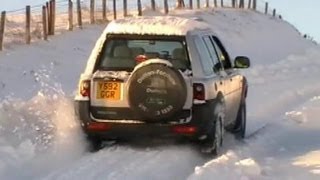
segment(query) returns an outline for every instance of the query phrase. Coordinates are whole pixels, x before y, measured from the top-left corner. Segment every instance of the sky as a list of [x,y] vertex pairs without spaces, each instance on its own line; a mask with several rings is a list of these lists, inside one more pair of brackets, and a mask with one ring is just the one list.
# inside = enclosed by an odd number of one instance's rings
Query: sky
[[282,15],[284,19],[288,21],[296,27],[297,27],[300,32],[304,34],[307,34],[312,37],[318,42],[320,43],[320,22],[319,24],[320,16],[320,0],[268,0],[268,3],[269,1],[271,7],[276,8],[278,13]]
[[[312,37],[317,41],[320,42],[320,23],[318,23],[320,16],[320,0],[267,0],[270,4],[269,7],[276,8],[278,13],[282,15],[284,19],[288,21],[292,24],[297,27],[299,31],[303,34],[307,34]],[[46,1],[44,0],[0,0],[0,10],[7,10],[18,9],[22,8],[26,5],[37,5]],[[265,0],[257,0],[261,2]]]
[[46,0],[0,0],[0,10],[7,10],[18,9],[22,8],[26,5],[36,5],[40,4],[44,2],[46,2]]

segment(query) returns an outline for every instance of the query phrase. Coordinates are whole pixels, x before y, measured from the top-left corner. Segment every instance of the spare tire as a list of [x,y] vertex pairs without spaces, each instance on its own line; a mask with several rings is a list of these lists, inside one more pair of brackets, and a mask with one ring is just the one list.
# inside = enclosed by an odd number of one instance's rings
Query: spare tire
[[159,63],[153,63],[141,67],[134,71],[128,83],[128,97],[129,105],[138,116],[145,121],[153,122],[169,120],[174,120],[174,116],[177,112],[181,111],[186,101],[187,95],[187,89],[185,81],[183,77],[179,71],[165,64]]

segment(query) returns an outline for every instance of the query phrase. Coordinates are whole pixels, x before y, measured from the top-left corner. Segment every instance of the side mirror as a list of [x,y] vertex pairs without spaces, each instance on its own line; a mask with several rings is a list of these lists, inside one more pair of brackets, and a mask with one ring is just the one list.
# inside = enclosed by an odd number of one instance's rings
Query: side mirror
[[249,68],[250,66],[250,59],[247,57],[243,56],[239,56],[235,58],[234,64],[234,68],[244,69],[245,68]]

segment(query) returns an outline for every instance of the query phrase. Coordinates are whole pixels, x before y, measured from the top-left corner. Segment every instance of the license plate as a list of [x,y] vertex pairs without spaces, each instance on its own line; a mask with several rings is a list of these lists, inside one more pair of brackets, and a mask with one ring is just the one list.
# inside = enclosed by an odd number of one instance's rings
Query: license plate
[[120,100],[121,94],[121,83],[119,82],[98,82],[97,85],[97,93],[96,95],[97,99],[114,100]]

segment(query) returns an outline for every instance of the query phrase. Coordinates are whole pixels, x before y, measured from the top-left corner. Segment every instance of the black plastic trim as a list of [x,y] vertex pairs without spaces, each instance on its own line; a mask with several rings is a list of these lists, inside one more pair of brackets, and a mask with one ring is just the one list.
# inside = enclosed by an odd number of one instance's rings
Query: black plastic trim
[[[140,114],[135,113],[132,109],[128,108],[124,108],[102,107],[97,107],[91,106],[90,108],[90,112],[94,118],[98,119],[117,120],[127,120],[125,119],[132,120],[138,120],[143,121],[139,115]],[[177,121],[181,119],[185,119],[191,116],[191,111],[189,110],[183,110],[181,111],[180,111],[171,118],[168,119],[168,121]]]

